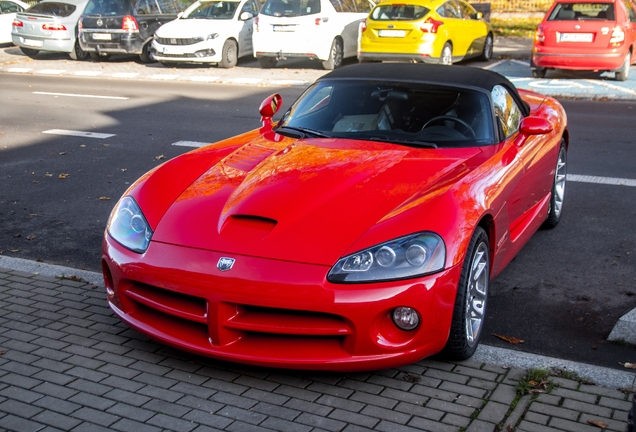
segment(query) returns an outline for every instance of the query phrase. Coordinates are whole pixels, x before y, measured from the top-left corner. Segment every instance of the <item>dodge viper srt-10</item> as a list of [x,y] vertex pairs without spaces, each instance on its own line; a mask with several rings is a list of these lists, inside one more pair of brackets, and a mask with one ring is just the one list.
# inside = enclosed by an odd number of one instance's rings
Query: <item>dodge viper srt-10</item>
[[507,79],[493,72],[461,66],[386,63],[352,65],[329,73],[310,86],[276,122],[272,120],[283,102],[278,93],[267,98],[260,107],[262,128],[178,156],[144,175],[128,189],[112,211],[103,240],[102,265],[109,305],[119,318],[134,329],[164,344],[217,359],[271,367],[349,371],[385,368],[413,362],[438,352],[451,359],[466,359],[475,352],[483,329],[490,281],[505,267],[539,227],[554,228],[561,218],[565,192],[568,134],[565,110],[555,99],[515,88]]

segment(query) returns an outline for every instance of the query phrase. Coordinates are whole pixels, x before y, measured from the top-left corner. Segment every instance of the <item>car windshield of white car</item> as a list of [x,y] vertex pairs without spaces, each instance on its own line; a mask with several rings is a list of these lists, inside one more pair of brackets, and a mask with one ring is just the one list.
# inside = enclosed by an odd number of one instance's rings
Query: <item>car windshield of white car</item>
[[58,2],[46,2],[42,3],[36,4],[29,8],[26,12],[30,14],[46,15],[49,16],[66,17],[70,16],[76,9],[76,6],[70,4]]
[[411,21],[418,20],[424,17],[430,10],[425,7],[417,5],[397,4],[387,4],[379,4],[370,14],[370,19],[377,21],[397,21],[401,20],[406,21]]
[[488,94],[476,90],[429,84],[398,82],[381,82],[350,80],[323,80],[313,85],[300,97],[284,115],[277,125],[276,131],[284,135],[305,138],[339,138],[380,141],[413,146],[444,147],[489,145],[494,143],[494,124]]
[[548,18],[548,21],[570,21],[575,20],[579,21],[586,20],[604,20],[615,21],[614,3],[567,3],[558,3],[553,10]]
[[320,0],[268,0],[261,10],[260,14],[277,17],[293,17],[302,16],[320,13],[321,9]]
[[202,1],[198,7],[188,12],[188,14],[181,17],[181,19],[210,19],[229,20],[233,18],[240,2],[230,1]]

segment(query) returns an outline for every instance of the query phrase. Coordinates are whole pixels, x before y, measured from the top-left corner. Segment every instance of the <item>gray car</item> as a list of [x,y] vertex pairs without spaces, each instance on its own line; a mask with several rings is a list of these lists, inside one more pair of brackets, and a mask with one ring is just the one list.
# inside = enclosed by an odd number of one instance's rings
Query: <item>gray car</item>
[[78,21],[83,12],[88,0],[44,0],[22,12],[17,14],[12,27],[12,39],[14,44],[20,47],[23,53],[30,57],[35,57],[40,51],[59,52],[66,52],[74,60],[85,60],[89,55],[82,50],[77,40],[78,28],[77,30]]

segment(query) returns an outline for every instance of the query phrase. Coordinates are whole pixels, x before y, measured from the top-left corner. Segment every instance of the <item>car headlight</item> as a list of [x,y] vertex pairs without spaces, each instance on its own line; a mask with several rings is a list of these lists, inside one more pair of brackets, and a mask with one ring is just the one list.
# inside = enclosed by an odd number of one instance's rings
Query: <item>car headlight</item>
[[214,34],[207,35],[205,38],[205,40],[211,40],[215,39],[220,35],[217,33],[212,33]]
[[139,206],[132,197],[126,196],[119,201],[112,212],[107,225],[107,231],[112,238],[126,248],[138,253],[144,253],[148,248],[153,232],[145,218]]
[[424,232],[401,237],[352,254],[342,258],[333,266],[327,277],[328,281],[336,283],[354,283],[383,281],[412,278],[440,271],[444,268],[446,252],[443,240],[436,233]]

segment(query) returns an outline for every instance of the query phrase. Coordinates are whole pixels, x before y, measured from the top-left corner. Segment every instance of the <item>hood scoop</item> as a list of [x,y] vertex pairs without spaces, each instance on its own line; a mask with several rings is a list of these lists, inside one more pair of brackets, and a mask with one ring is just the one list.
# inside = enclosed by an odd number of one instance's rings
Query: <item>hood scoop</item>
[[271,232],[278,222],[272,219],[258,216],[248,215],[232,215],[225,220],[220,230],[220,235],[229,241],[250,242],[250,241],[263,240]]
[[246,172],[251,172],[254,168],[279,149],[265,147],[257,144],[251,143],[242,147],[230,155],[223,161],[224,165]]

